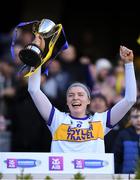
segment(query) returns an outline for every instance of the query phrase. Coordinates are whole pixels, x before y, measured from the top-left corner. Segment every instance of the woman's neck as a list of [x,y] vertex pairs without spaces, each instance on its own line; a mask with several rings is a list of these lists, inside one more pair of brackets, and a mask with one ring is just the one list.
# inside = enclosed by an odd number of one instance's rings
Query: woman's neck
[[83,113],[82,114],[74,113],[70,113],[71,116],[77,118],[84,118],[88,115],[87,114]]

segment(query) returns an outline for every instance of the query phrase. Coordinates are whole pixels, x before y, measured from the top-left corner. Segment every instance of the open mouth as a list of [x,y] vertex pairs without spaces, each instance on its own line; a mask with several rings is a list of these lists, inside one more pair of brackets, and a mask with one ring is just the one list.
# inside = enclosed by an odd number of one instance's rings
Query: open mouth
[[82,105],[79,103],[72,103],[72,106],[75,107],[80,107]]

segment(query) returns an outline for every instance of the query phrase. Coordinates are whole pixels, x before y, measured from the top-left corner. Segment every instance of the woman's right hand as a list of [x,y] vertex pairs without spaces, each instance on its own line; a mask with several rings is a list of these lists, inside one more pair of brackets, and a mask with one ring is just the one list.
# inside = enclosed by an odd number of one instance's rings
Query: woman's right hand
[[45,41],[43,37],[39,34],[35,34],[35,38],[32,43],[36,44],[43,52],[45,48]]

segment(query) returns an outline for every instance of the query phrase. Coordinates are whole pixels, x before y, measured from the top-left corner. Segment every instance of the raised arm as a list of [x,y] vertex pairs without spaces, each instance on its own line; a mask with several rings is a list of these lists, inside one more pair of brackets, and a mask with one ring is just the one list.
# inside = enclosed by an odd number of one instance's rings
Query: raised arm
[[[52,109],[52,105],[48,98],[47,97],[40,89],[41,73],[41,67],[38,71],[31,76],[29,77],[28,82],[28,90],[37,108],[41,115],[44,119],[45,120],[47,121],[50,115],[51,109]],[[40,36],[38,35],[37,35],[34,41],[38,46],[42,46],[42,40]]]
[[124,62],[125,68],[125,94],[124,98],[117,103],[117,104],[113,106],[109,113],[110,113],[110,125],[113,126],[119,122],[125,115],[130,109],[134,104],[136,101],[137,93],[136,82],[134,69],[133,60],[134,58],[133,51],[123,46],[120,46],[120,56],[123,62]]
[[44,119],[45,120],[47,121],[50,115],[51,109],[52,109],[52,105],[48,98],[47,97],[40,89],[40,85],[41,75],[40,76],[41,69],[39,69],[36,74],[35,72],[33,75],[29,77],[28,82],[28,90],[31,96],[33,101],[41,115]]

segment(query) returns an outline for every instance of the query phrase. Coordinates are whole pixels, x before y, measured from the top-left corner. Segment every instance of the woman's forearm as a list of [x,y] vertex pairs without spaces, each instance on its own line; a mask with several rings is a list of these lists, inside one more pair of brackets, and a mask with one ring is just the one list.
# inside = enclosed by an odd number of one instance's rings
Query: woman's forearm
[[113,126],[119,122],[125,115],[130,109],[134,104],[136,101],[137,93],[136,82],[134,68],[133,62],[131,62],[126,64],[125,65],[125,94],[124,98],[115,105],[112,107],[111,112],[110,120],[110,124]]
[[48,98],[47,97],[40,89],[41,73],[41,68],[39,68],[39,70],[31,76],[29,77],[28,82],[28,91],[30,94],[34,103],[36,106],[38,110],[44,119],[47,121],[49,117],[52,107],[52,105]]

